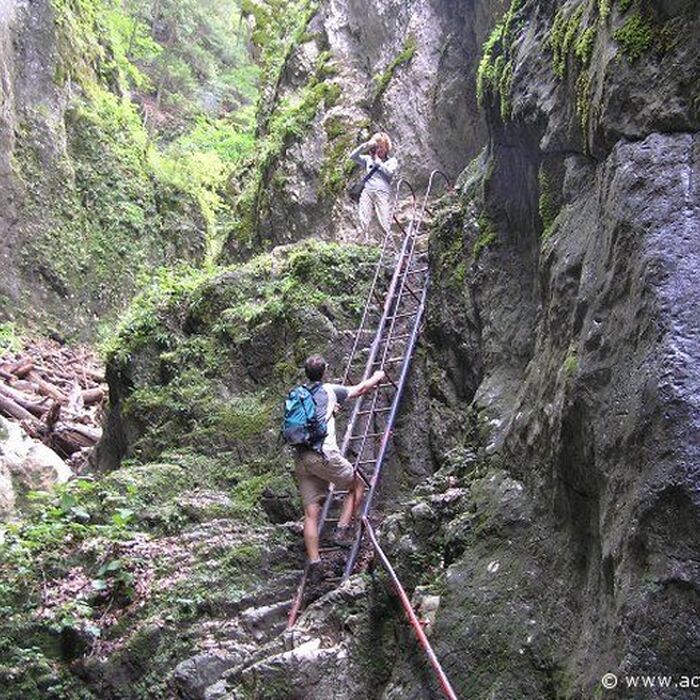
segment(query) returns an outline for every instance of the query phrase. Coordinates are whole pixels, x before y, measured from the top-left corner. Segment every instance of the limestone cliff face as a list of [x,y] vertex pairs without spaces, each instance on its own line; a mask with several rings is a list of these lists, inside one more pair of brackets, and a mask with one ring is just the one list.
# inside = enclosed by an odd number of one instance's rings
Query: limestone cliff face
[[[283,134],[283,144],[261,168],[259,189],[241,206],[241,213],[251,212],[247,228],[234,230],[227,243],[228,254],[233,257],[245,252],[313,236],[343,240],[355,240],[357,224],[356,207],[344,193],[350,174],[348,153],[376,130],[388,130],[394,141],[395,153],[400,162],[400,174],[418,188],[424,186],[431,169],[439,167],[455,178],[487,139],[483,115],[477,107],[474,83],[480,48],[502,8],[495,0],[460,3],[444,1],[376,2],[353,0],[323,2],[307,26],[300,43],[290,54],[278,80],[267,91],[258,129],[264,135],[297,104],[313,104],[310,116],[293,133]],[[308,98],[310,87],[320,83],[327,87],[326,98],[316,106]]]
[[97,318],[125,305],[134,291],[139,273],[176,260],[198,260],[203,256],[205,223],[196,201],[150,174],[146,159],[147,136],[133,107],[121,98],[115,66],[109,61],[109,46],[100,45],[99,32],[87,9],[71,3],[31,2],[4,0],[0,5],[0,248],[3,271],[0,287],[0,318],[18,319],[50,331],[88,335]]
[[[635,674],[658,668],[678,674],[691,667],[700,645],[697,632],[698,572],[698,401],[698,289],[692,280],[699,265],[698,86],[697,3],[680,4],[514,2],[485,69],[484,97],[490,134],[485,154],[463,175],[463,188],[434,235],[435,286],[428,330],[440,381],[435,382],[437,464],[445,471],[436,488],[444,492],[449,474],[468,489],[459,508],[445,516],[430,505],[429,537],[444,543],[445,591],[435,636],[465,695],[477,697],[592,697],[604,672]],[[413,535],[387,530],[398,556],[405,547],[430,550],[417,524],[410,516],[399,520]],[[471,420],[479,437],[468,444],[458,431]],[[686,687],[672,697],[693,697]],[[412,684],[399,671],[397,683]],[[451,428],[445,440],[445,415]]]

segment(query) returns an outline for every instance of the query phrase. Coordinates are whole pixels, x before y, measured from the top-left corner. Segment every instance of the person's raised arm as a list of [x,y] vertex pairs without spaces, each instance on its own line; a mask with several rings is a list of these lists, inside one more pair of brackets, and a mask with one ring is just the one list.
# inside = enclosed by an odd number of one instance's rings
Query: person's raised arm
[[372,376],[356,385],[347,387],[348,391],[348,398],[355,398],[364,394],[373,389],[384,379],[385,375],[384,371],[378,369]]
[[349,158],[350,159],[361,165],[364,165],[363,154],[375,145],[374,140],[370,139],[370,140],[362,143],[355,149],[350,153]]

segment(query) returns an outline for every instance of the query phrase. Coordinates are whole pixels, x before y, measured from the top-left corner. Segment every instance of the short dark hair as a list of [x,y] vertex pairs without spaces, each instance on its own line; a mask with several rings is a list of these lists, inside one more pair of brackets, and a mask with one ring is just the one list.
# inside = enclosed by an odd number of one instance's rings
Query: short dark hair
[[306,359],[304,367],[307,378],[312,381],[320,381],[324,374],[326,367],[326,361],[321,355],[312,355]]

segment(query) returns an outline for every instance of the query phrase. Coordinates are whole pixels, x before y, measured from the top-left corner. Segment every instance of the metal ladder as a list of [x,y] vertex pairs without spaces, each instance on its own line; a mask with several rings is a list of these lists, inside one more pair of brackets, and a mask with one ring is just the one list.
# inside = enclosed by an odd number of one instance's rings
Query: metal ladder
[[[357,361],[363,359],[364,352],[362,338],[372,334],[373,339],[368,351],[361,380],[367,380],[376,370],[383,369],[387,378],[374,391],[356,398],[340,449],[342,454],[353,463],[354,469],[366,486],[364,502],[357,519],[355,538],[347,556],[342,577],[338,579],[344,581],[353,573],[364,535],[362,521],[369,516],[388,449],[403,390],[420,330],[427,294],[429,279],[427,235],[421,230],[436,177],[441,177],[449,188],[448,177],[437,169],[431,173],[420,210],[416,211],[416,199],[410,184],[404,180],[399,181],[394,208],[402,186],[408,188],[414,200],[408,225],[404,227],[396,215],[393,219],[402,234],[402,243],[388,287],[382,290],[382,277],[393,246],[391,231],[386,235],[360,323],[348,359],[343,379],[344,384],[350,383]],[[318,523],[320,538],[325,524],[338,521],[331,513],[349,492],[335,489],[331,483]],[[303,602],[309,570],[308,561],[288,617],[288,628],[294,626]],[[336,547],[321,548],[321,553],[340,549]]]

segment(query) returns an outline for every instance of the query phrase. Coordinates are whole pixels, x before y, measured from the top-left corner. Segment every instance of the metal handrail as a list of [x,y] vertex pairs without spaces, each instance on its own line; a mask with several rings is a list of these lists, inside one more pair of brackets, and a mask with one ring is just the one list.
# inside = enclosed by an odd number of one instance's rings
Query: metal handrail
[[373,547],[390,578],[410,623],[415,632],[419,642],[426,654],[434,671],[445,697],[449,700],[459,700],[456,695],[415,613],[408,597],[396,573],[386,555],[379,544],[368,517],[363,517],[362,523]]

